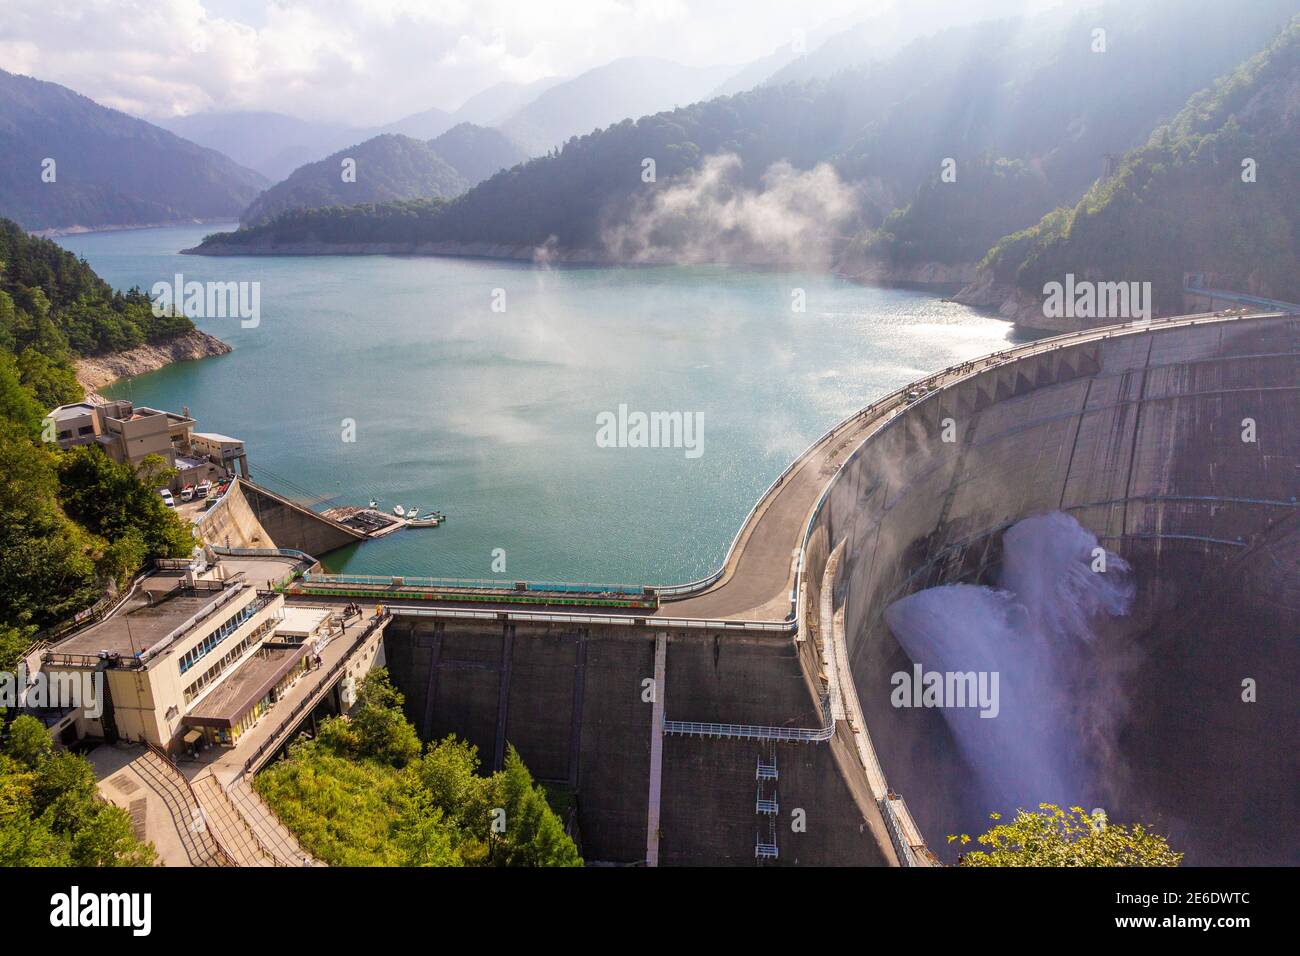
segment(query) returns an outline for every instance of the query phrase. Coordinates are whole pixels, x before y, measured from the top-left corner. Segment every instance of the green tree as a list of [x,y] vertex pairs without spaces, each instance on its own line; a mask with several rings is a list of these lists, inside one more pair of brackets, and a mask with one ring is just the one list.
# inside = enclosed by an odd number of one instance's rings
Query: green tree
[[[1053,804],[1040,804],[1038,813],[1020,809],[1010,823],[998,823],[1000,814],[990,814],[995,825],[976,839],[986,849],[964,853],[959,860],[961,866],[1044,867],[1112,866],[1117,867],[1175,867],[1184,855],[1172,850],[1163,836],[1152,832],[1140,824],[1125,826],[1092,817],[1078,806],[1065,811]],[[970,844],[970,836],[949,836],[949,843]]]
[[490,779],[488,798],[493,808],[504,811],[505,834],[492,839],[490,858],[495,865],[516,866],[579,866],[581,862],[576,846],[564,831],[562,824],[547,802],[544,789],[536,784],[513,745],[508,748],[503,770]]
[[379,668],[370,672],[363,681],[358,696],[358,704],[350,719],[358,736],[359,756],[378,760],[398,768],[404,767],[420,755],[421,745],[413,726],[406,720],[402,708],[405,698],[392,683],[385,668]]
[[53,749],[53,744],[49,734],[41,723],[33,717],[24,715],[17,717],[8,727],[8,739],[4,742],[3,753],[17,764],[19,768],[26,770],[36,769],[48,759]]
[[93,768],[84,757],[65,751],[56,751],[43,724],[26,714],[12,721],[0,752],[0,866],[148,866],[157,862],[154,847],[136,840],[128,812],[99,800]]

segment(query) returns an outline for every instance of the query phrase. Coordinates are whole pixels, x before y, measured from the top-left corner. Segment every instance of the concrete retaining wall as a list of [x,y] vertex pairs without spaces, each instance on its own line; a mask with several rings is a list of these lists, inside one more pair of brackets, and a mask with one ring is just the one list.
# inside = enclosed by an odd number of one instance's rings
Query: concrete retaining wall
[[200,535],[206,544],[224,547],[295,549],[317,556],[365,539],[364,535],[241,478],[234,482],[220,501],[204,514],[197,526]]

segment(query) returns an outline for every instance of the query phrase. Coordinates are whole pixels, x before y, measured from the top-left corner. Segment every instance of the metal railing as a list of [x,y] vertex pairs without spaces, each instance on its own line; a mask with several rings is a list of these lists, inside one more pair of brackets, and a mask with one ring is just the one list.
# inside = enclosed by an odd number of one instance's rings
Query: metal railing
[[638,616],[611,614],[582,614],[514,611],[510,610],[476,610],[417,607],[385,604],[385,609],[399,616],[542,623],[547,624],[609,624],[621,626],[653,627],[665,629],[709,629],[739,631],[763,631],[788,634],[793,626],[787,622],[742,620],[674,618],[656,616]]
[[259,759],[270,749],[277,749],[282,745],[281,736],[308,710],[317,704],[322,693],[329,687],[334,676],[349,663],[356,652],[375,631],[392,617],[391,613],[386,611],[372,619],[356,638],[353,647],[331,667],[320,680],[316,689],[296,705],[290,713],[284,717],[268,737],[245,761],[244,773],[249,773]]
[[759,740],[794,743],[815,743],[827,741],[835,734],[835,724],[831,718],[829,699],[824,697],[822,701],[823,727],[808,728],[705,722],[665,720],[663,733],[669,735],[724,739]]
[[623,594],[641,596],[652,590],[643,585],[477,579],[465,579],[405,576],[385,576],[315,572],[303,574],[304,584],[355,584],[379,587],[451,588],[469,590],[520,591],[597,594]]
[[148,740],[144,740],[145,747],[163,762],[169,772],[174,786],[178,779],[195,807],[199,810],[203,824],[203,831],[213,844],[219,864],[223,866],[234,867],[239,865],[234,856],[225,849],[213,828],[208,824],[203,806],[190,781],[181,771],[168,753]]

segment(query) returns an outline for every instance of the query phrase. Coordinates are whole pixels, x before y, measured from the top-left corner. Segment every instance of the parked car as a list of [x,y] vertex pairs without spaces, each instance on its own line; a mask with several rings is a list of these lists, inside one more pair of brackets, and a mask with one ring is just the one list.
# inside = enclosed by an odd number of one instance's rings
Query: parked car
[[206,479],[198,484],[195,493],[195,497],[201,500],[207,498],[212,488],[212,482]]
[[183,487],[181,494],[181,502],[189,502],[193,499],[195,490],[193,484],[188,484]]
[[164,502],[165,505],[170,508],[175,508],[176,504],[172,493],[167,489],[159,489],[158,493]]

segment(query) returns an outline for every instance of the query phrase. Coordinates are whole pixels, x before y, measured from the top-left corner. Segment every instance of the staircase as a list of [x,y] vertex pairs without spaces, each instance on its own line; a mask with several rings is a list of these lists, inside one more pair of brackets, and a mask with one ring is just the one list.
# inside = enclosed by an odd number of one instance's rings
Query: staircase
[[303,850],[292,836],[240,777],[225,789],[214,775],[206,774],[196,782],[195,790],[210,826],[240,866],[261,867],[281,867],[322,865]]
[[208,825],[208,817],[190,784],[165,754],[150,745],[130,765],[148,787],[160,797],[176,831],[181,848],[191,866],[237,866],[235,858],[223,847],[219,838]]

